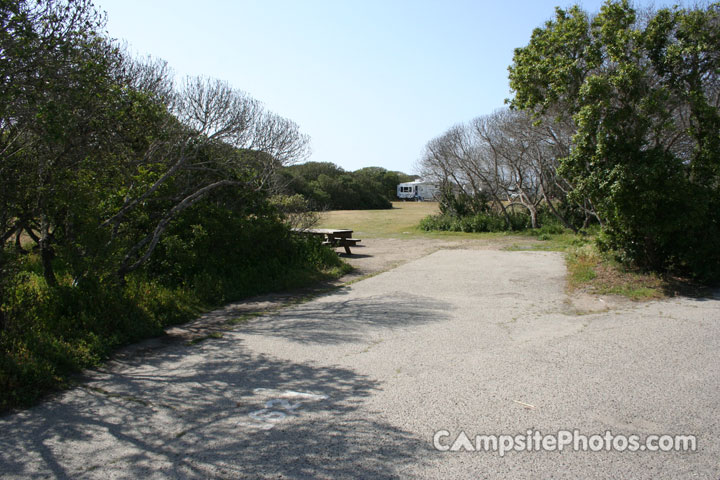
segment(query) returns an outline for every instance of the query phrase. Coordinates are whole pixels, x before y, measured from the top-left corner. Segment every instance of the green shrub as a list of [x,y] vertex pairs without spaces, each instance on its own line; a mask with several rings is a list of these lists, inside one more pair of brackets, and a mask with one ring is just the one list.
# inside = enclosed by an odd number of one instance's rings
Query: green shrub
[[[531,220],[528,213],[517,211],[508,213],[507,217],[495,211],[488,211],[472,215],[458,216],[443,213],[427,217],[421,220],[419,228],[425,231],[441,231],[474,232],[478,233],[485,232],[524,231],[530,230]],[[568,231],[554,215],[548,209],[538,208],[538,221],[541,227],[531,231],[538,235],[548,235],[561,234]]]
[[246,216],[215,206],[208,205],[189,210],[167,233],[147,267],[130,274],[123,285],[86,278],[73,281],[62,264],[58,263],[59,285],[51,288],[45,282],[34,254],[17,259],[15,265],[21,271],[3,282],[4,294],[0,306],[3,322],[0,329],[0,411],[33,403],[45,393],[65,386],[71,373],[97,365],[109,356],[118,346],[163,333],[164,327],[190,320],[202,310],[225,302],[272,291],[304,286],[329,274],[341,274],[345,265],[333,251],[323,246],[317,238],[295,234],[274,215]]
[[74,286],[65,281],[59,287],[49,288],[40,274],[24,272],[16,277],[6,290],[2,305],[5,324],[0,336],[0,410],[32,403],[43,393],[63,386],[71,373],[96,365],[118,346],[138,339],[162,333],[159,320],[121,289],[86,281]]
[[487,212],[468,216],[458,217],[447,214],[441,214],[425,217],[420,223],[420,229],[427,231],[484,232],[519,231],[529,228],[530,222],[530,216],[516,211],[509,214],[507,219],[500,214],[492,212]]
[[340,266],[341,262],[333,252],[323,247],[318,239],[295,234],[275,216],[243,216],[218,207],[205,206],[193,210],[183,217],[162,240],[155,255],[145,270],[145,274],[168,288],[186,287],[191,289],[200,301],[207,304],[217,304],[271,291],[295,287],[308,282],[322,270]]

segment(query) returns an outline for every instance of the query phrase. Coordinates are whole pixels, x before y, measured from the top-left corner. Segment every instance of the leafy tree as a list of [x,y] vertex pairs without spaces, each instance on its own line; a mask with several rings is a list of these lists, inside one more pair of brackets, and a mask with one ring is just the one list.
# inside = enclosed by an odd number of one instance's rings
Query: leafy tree
[[[271,199],[281,169],[308,156],[308,139],[293,122],[265,110],[257,100],[219,80],[191,77],[176,86],[164,62],[150,59],[137,61],[104,36],[104,20],[89,0],[0,0],[0,248],[0,409],[32,399],[41,390],[56,387],[66,373],[95,364],[118,344],[158,333],[163,325],[189,319],[199,306],[308,283],[328,268],[340,269],[342,262],[316,239],[302,238],[292,233],[287,223],[305,221],[302,198]],[[23,250],[21,235],[32,237],[36,253]],[[332,182],[345,182],[344,173],[332,165]],[[324,176],[317,172],[312,182]]]
[[696,9],[664,9],[641,18],[626,0],[606,2],[598,15],[592,18],[578,7],[567,10],[557,9],[555,19],[534,31],[529,44],[516,50],[510,73],[511,87],[515,93],[511,106],[542,114],[551,112],[558,117],[571,118],[576,129],[570,154],[562,160],[559,171],[574,187],[571,197],[588,199],[595,207],[603,225],[605,247],[618,250],[626,259],[644,267],[661,270],[687,270],[706,279],[720,275],[720,116],[718,112],[720,91],[718,77],[720,70],[720,3]]
[[27,0],[14,0],[0,3],[0,50],[4,60],[0,65],[0,183],[0,205],[0,235],[4,245],[9,237],[25,232],[38,243],[46,283],[57,286],[56,257],[74,278],[120,278],[147,262],[168,226],[184,211],[216,189],[234,187],[238,198],[266,188],[277,168],[305,157],[308,141],[294,123],[264,110],[257,101],[223,82],[199,78],[189,79],[176,91],[163,62],[137,62],[109,42],[103,34],[104,19],[88,0],[31,2]]
[[398,172],[389,171],[381,167],[367,167],[353,172],[355,177],[362,180],[367,184],[372,185],[372,189],[377,189],[386,199],[390,200],[395,199],[397,192],[397,186],[401,181]]

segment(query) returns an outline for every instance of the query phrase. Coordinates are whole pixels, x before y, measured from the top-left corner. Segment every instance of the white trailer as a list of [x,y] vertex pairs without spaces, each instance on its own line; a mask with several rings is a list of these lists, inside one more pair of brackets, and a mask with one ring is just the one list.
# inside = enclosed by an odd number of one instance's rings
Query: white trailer
[[397,197],[404,200],[425,201],[436,201],[439,195],[439,188],[437,185],[421,180],[415,180],[417,181],[402,183],[397,186]]

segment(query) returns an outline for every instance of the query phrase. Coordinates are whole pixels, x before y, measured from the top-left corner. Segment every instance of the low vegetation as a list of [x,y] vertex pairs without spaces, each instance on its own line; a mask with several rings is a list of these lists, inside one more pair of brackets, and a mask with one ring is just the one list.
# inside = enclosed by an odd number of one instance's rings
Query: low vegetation
[[523,212],[510,212],[503,216],[488,209],[487,211],[470,215],[461,216],[447,213],[425,217],[420,223],[420,228],[426,231],[445,231],[468,232],[519,232],[531,229],[536,234],[558,234],[568,230],[549,214],[539,209],[538,215],[540,219],[533,229],[530,216]]
[[570,251],[567,256],[568,274],[568,286],[571,291],[581,290],[596,294],[624,296],[632,300],[646,300],[657,299],[680,293],[676,287],[682,284],[682,293],[701,294],[702,290],[699,286],[691,284],[687,281],[629,269],[624,265],[601,253],[592,245],[588,245],[582,248],[577,248]]

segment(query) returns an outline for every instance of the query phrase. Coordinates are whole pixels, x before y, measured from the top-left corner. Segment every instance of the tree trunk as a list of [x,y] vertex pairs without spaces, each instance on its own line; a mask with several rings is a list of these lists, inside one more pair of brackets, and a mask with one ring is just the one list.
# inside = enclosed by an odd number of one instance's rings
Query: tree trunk
[[537,212],[535,208],[533,207],[528,207],[531,219],[531,227],[532,229],[536,229],[538,228],[537,219]]
[[508,228],[508,230],[512,230],[512,224],[508,213],[506,208],[503,204],[501,199],[493,192],[491,192],[492,197],[495,204],[499,209],[503,217]]
[[[566,220],[566,218],[559,213],[545,193],[544,188],[542,194],[545,201],[548,206],[555,217],[562,222],[565,227],[572,230],[574,233],[578,233],[578,229],[576,227]],[[587,223],[587,213],[585,222]]]
[[49,224],[46,218],[43,216],[41,223],[41,228],[39,245],[44,277],[49,287],[56,287],[58,284],[53,268],[52,261],[54,254],[51,244],[51,240],[49,230]]

